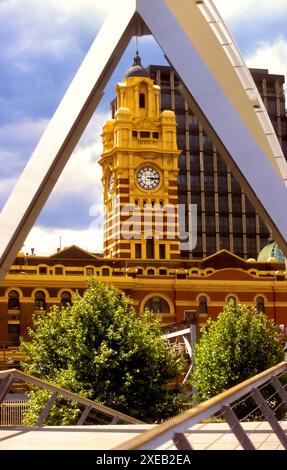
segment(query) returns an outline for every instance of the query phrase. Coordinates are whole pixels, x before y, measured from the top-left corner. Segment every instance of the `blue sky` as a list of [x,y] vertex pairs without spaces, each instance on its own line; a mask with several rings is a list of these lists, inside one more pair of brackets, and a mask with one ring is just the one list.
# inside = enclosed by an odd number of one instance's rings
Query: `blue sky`
[[[28,159],[95,37],[106,15],[112,0],[0,0],[0,190],[0,205],[1,209]],[[135,41],[132,41],[108,85],[103,99],[55,188],[24,245],[25,252],[35,247],[37,253],[48,254],[54,252],[59,245],[61,235],[62,247],[73,243],[93,251],[101,251],[102,237],[101,218],[102,206],[101,173],[97,160],[101,152],[100,134],[102,125],[109,115],[109,103],[114,94],[115,83],[121,80],[132,61],[135,50]],[[273,73],[287,74],[287,0],[244,0],[238,1],[214,0],[237,42],[249,66],[267,68]],[[140,39],[140,50],[144,65],[166,63],[162,53],[151,37]]]

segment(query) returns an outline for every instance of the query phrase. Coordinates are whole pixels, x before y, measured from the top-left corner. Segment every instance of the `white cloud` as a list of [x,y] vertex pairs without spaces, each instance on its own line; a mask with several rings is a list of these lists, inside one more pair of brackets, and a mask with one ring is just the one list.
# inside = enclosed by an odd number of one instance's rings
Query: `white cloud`
[[0,142],[11,142],[15,144],[15,142],[20,142],[22,145],[28,142],[37,142],[44,131],[48,124],[49,120],[42,118],[35,120],[28,118],[24,119],[24,120],[7,124],[0,127]]
[[0,151],[0,165],[2,165],[0,172],[1,177],[0,182],[0,197],[1,203],[5,201],[16,183],[17,177],[25,164],[27,155],[26,156],[27,149],[36,144],[47,125],[48,121],[45,119],[34,120],[30,119],[25,119],[25,120],[4,125],[0,129],[0,140],[1,144]]
[[35,249],[35,253],[39,255],[50,255],[57,251],[61,244],[62,248],[67,247],[72,245],[76,245],[85,250],[93,252],[102,252],[103,246],[103,232],[95,227],[91,227],[85,230],[63,229],[59,228],[55,229],[51,228],[44,228],[40,226],[35,226],[31,231],[24,244],[22,250],[25,252],[30,252],[32,247]]
[[[59,235],[62,235],[64,245],[77,244],[83,248],[98,251],[102,249],[102,234],[101,223],[103,211],[103,199],[101,178],[102,174],[101,167],[97,162],[102,152],[101,136],[102,124],[110,117],[109,113],[103,113],[97,112],[91,120],[79,143],[64,170],[51,194],[49,201],[49,212],[53,214],[53,207],[61,213],[62,227],[56,228],[52,226],[48,228],[34,227],[29,235],[27,243],[29,248],[34,247],[39,254],[51,254],[58,246]],[[47,122],[41,119],[37,121],[26,120],[0,128],[0,140],[4,139],[9,142],[16,138],[19,140],[18,145],[26,143],[36,143],[46,126]],[[65,224],[65,208],[69,203],[69,199],[76,199],[85,200],[90,209],[87,215],[87,228],[83,230],[76,230]],[[19,172],[17,165],[21,160],[21,156],[1,149],[0,156],[1,162],[9,154],[11,158],[10,164],[11,168],[6,175],[0,179],[0,200],[4,202],[16,183],[15,173]]]
[[75,12],[91,10],[96,11],[100,13],[102,12],[106,12],[112,4],[114,0],[61,0],[59,3],[59,0],[46,0],[46,4],[47,2],[55,6],[55,7],[68,13]]
[[268,68],[270,73],[275,74],[282,74],[287,76],[287,41],[285,38],[281,37],[273,43],[269,43],[265,42],[260,43],[257,48],[253,55],[246,58],[247,63],[249,67],[256,68]]
[[[26,63],[24,55],[31,57],[39,55],[43,57],[52,56],[58,59],[72,52],[75,56],[79,51],[80,46],[79,41],[80,36],[79,31],[89,31],[93,34],[96,34],[97,30],[108,10],[111,4],[111,0],[106,1],[101,0],[14,0],[5,2],[0,7],[0,20],[3,26],[12,32],[11,37],[11,41],[5,44],[5,49],[1,52],[8,57],[13,58],[16,66],[25,68]],[[19,56],[19,63],[16,61]]]
[[6,200],[8,195],[12,190],[16,183],[17,178],[10,177],[12,178],[4,178],[6,179],[1,178],[0,181],[0,201],[4,201]]
[[233,23],[238,22],[242,22],[243,19],[248,22],[255,19],[258,21],[261,18],[265,18],[271,16],[273,19],[282,15],[282,14],[287,12],[287,4],[286,0],[242,0],[238,1],[226,0],[213,0],[223,18],[232,21]]
[[61,199],[71,193],[81,195],[85,194],[90,195],[91,205],[97,204],[102,204],[102,185],[101,181],[102,171],[100,166],[97,162],[102,152],[101,133],[104,122],[110,117],[110,113],[96,113],[90,122],[79,143],[61,175],[56,185],[52,194],[53,200]]

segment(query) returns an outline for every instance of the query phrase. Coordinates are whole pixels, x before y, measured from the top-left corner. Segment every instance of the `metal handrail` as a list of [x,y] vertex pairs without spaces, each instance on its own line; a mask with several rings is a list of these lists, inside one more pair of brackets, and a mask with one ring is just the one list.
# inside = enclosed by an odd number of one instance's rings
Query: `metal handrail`
[[286,161],[281,147],[279,143],[270,118],[267,112],[262,99],[260,95],[250,72],[243,58],[241,53],[217,8],[214,3],[214,0],[205,0],[203,1],[196,1],[200,10],[208,22],[210,27],[217,38],[233,66],[235,71],[256,111],[257,117],[267,137],[267,139],[276,159],[277,168],[281,176],[287,185],[287,178]]
[[196,424],[220,411],[243,396],[246,395],[271,379],[287,371],[287,362],[282,362],[277,365],[253,377],[248,379],[241,383],[201,403],[194,408],[186,411],[179,415],[137,436],[114,448],[113,450],[155,449],[167,442],[174,439],[174,435],[182,434],[187,431],[190,427]]
[[[52,392],[53,396],[55,394],[77,402],[78,403],[109,416],[113,417],[113,422],[116,418],[117,421],[123,421],[130,424],[142,424],[144,422],[120,412],[101,404],[86,398],[80,396],[74,393],[37,378],[16,369],[8,369],[10,370],[0,371],[0,403],[3,401],[11,385],[14,380],[19,380],[24,382]],[[2,391],[1,388],[1,382],[3,382]]]

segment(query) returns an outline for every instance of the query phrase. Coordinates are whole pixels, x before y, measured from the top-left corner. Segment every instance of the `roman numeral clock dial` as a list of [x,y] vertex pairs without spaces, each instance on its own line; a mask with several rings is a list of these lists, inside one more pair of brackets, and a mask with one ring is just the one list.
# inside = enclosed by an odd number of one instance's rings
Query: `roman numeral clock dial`
[[160,176],[159,171],[155,168],[151,166],[146,166],[137,170],[136,176],[136,180],[139,186],[144,189],[147,190],[153,190],[157,188],[159,186],[160,182]]

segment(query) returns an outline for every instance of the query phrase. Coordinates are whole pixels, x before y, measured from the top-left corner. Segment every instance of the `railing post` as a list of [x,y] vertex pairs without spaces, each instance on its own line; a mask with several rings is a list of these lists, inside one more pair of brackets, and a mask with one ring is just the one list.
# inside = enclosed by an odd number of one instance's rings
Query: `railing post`
[[280,397],[282,401],[285,405],[287,408],[287,393],[285,389],[279,380],[277,376],[272,376],[271,381],[272,385]]
[[49,412],[57,397],[58,393],[56,392],[52,394],[50,398],[42,412],[36,424],[37,427],[41,427],[44,423],[47,416]]
[[79,425],[83,425],[91,410],[91,406],[86,406],[76,425],[79,426]]
[[0,403],[2,403],[6,396],[10,388],[10,387],[14,380],[14,378],[13,374],[9,374],[7,377],[0,381]]
[[118,420],[119,422],[119,417],[116,415],[115,415],[112,420],[111,423],[111,425],[117,424]]
[[175,433],[173,437],[173,441],[175,445],[178,450],[193,450],[191,445],[186,437],[183,433]]
[[257,388],[253,388],[252,393],[252,397],[260,410],[262,413],[266,418],[274,432],[275,433],[282,444],[285,450],[287,450],[287,437],[284,431],[277,420],[271,409],[264,398],[261,393]]
[[238,440],[244,450],[256,450],[256,449],[251,441],[248,436],[246,432],[242,426],[234,412],[230,407],[231,406],[224,406],[222,409],[222,413],[231,430]]

